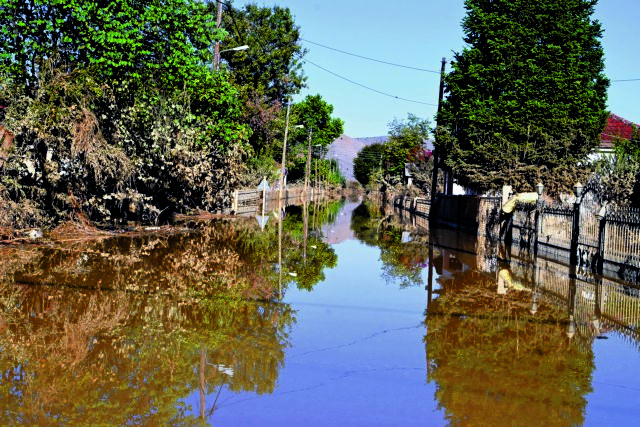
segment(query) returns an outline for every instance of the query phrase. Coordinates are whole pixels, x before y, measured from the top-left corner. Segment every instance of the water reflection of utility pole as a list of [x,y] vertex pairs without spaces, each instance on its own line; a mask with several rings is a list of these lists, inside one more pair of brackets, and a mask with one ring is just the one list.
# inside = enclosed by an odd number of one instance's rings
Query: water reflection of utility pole
[[428,279],[426,288],[427,290],[427,312],[429,309],[430,305],[432,301],[433,287],[433,277],[434,273],[433,256],[433,244],[430,238],[429,245],[429,251],[428,256],[429,260]]
[[200,401],[200,416],[203,421],[205,420],[205,411],[206,397],[205,393],[206,387],[205,371],[206,367],[206,348],[202,347],[200,351],[200,364],[199,375],[200,383],[199,387]]
[[304,265],[306,265],[307,244],[308,230],[308,205],[306,199],[303,203],[303,233],[304,237],[303,250],[303,257]]
[[282,197],[280,197],[278,207],[278,247],[279,259],[278,263],[279,267],[279,298],[282,299],[282,272],[283,268],[282,261]]

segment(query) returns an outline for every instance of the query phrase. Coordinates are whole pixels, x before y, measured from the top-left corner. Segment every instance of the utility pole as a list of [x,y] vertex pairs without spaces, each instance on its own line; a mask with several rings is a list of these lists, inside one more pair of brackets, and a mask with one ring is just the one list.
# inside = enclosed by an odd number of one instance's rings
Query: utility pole
[[438,143],[437,138],[437,130],[440,123],[439,122],[444,90],[444,84],[445,68],[446,60],[443,56],[441,63],[440,83],[439,90],[439,97],[437,110],[436,123],[436,142],[433,153],[433,161],[434,161],[432,178],[431,195],[431,207],[433,207],[435,201],[435,197],[437,189],[438,172],[439,164],[439,151],[437,147]]
[[285,167],[286,155],[287,141],[289,125],[290,107],[291,105],[289,101],[287,104],[286,121],[284,139],[282,157],[281,166],[281,170],[279,184],[279,199],[282,199],[283,193],[284,179]]
[[305,184],[304,188],[305,196],[307,196],[308,188],[310,173],[311,150],[312,128],[309,129],[308,146],[308,151],[306,167],[305,180]]
[[[219,66],[220,56],[220,44],[219,40],[215,42],[214,63],[214,71],[217,71]],[[222,1],[218,0],[217,3],[217,28],[220,28],[222,19]]]

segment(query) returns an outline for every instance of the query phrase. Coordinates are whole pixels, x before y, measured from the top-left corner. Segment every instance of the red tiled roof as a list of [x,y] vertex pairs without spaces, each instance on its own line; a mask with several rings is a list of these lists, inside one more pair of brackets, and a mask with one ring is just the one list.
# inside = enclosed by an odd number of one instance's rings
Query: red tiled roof
[[635,124],[621,117],[614,114],[610,114],[605,129],[601,135],[601,148],[609,148],[613,147],[613,141],[617,138],[632,139],[633,135],[633,128]]

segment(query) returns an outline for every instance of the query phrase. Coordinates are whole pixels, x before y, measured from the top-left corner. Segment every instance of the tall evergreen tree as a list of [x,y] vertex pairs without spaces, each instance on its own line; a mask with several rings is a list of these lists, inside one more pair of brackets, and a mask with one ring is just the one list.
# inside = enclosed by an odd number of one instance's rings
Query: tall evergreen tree
[[609,82],[604,73],[603,51],[600,41],[602,30],[600,23],[592,18],[597,0],[465,0],[467,12],[462,24],[467,45],[452,61],[452,70],[445,78],[447,94],[439,119],[438,143],[446,165],[465,183],[480,190],[511,184],[517,189],[527,189],[540,179],[553,191],[559,191],[572,185],[587,154],[596,147],[606,121],[606,92]]

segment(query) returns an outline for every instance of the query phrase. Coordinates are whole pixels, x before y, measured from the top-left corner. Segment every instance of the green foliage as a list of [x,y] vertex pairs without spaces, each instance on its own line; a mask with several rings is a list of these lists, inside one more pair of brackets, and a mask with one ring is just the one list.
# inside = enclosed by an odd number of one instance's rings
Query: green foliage
[[284,105],[305,86],[305,78],[302,68],[302,59],[307,51],[300,45],[300,29],[295,23],[290,10],[279,6],[265,7],[249,4],[240,9],[227,7],[223,15],[223,25],[229,32],[221,44],[221,50],[248,44],[249,49],[240,52],[228,51],[221,54],[221,67],[230,69],[233,83],[239,87],[244,107],[244,119],[252,129],[250,144],[256,154],[276,156],[278,149],[274,146],[278,131],[285,128],[279,125],[284,122]]
[[22,84],[31,90],[35,87],[40,66],[39,61],[58,54],[60,64],[72,69],[79,67],[98,66],[100,80],[113,81],[116,92],[121,88],[128,92],[128,85],[140,86],[154,84],[167,88],[182,88],[186,85],[197,84],[203,73],[201,65],[207,58],[208,47],[214,39],[225,35],[213,30],[215,25],[206,4],[192,0],[145,0],[138,2],[115,0],[106,5],[94,0],[0,0],[0,67],[8,71],[18,84]]
[[604,74],[603,50],[600,41],[602,30],[600,24],[591,18],[596,0],[542,0],[538,1],[512,0],[465,0],[467,13],[462,23],[467,47],[452,60],[452,70],[445,78],[447,94],[439,120],[443,128],[438,130],[438,147],[447,165],[465,183],[480,190],[500,187],[504,184],[514,185],[516,191],[526,189],[542,178],[547,187],[569,188],[573,183],[563,181],[559,171],[578,167],[599,143],[599,136],[606,122],[606,91],[609,83]]
[[401,184],[404,176],[405,166],[412,164],[411,171],[426,189],[430,180],[429,174],[432,169],[431,153],[426,151],[424,147],[429,137],[431,130],[429,121],[418,117],[410,113],[406,120],[393,120],[389,125],[389,140],[383,144],[375,144],[363,148],[354,159],[354,176],[363,186],[384,184],[389,185]]
[[240,168],[239,158],[250,130],[239,122],[241,112],[236,92],[223,74],[212,74],[196,88],[198,92],[180,91],[162,91],[153,87],[137,91],[132,104],[128,105],[105,84],[97,80],[95,68],[79,68],[69,72],[53,67],[54,58],[40,66],[37,91],[27,95],[23,86],[9,84],[11,101],[6,113],[5,125],[17,135],[0,183],[5,189],[0,196],[19,209],[27,200],[53,224],[65,217],[67,212],[81,209],[93,219],[107,221],[132,219],[150,222],[158,219],[159,213],[183,212],[197,209],[214,210],[222,208],[230,199],[231,186],[235,184]]
[[[330,163],[324,159],[328,147],[337,137],[343,133],[343,123],[341,119],[332,117],[333,106],[322,99],[321,95],[309,95],[302,101],[291,106],[290,129],[288,142],[287,165],[289,172],[289,181],[295,181],[299,179],[304,179],[309,145],[311,146],[311,156],[312,162],[310,174],[313,181],[316,177],[316,173],[320,177],[326,178]],[[316,159],[321,159],[322,166],[318,165],[319,172],[316,172]],[[304,128],[296,128],[300,124]]]
[[159,213],[185,212],[198,209],[219,210],[230,203],[230,193],[242,169],[241,158],[249,149],[250,128],[244,124],[239,92],[226,72],[215,73],[210,69],[212,41],[226,37],[224,30],[214,31],[215,22],[208,5],[194,0],[154,0],[137,2],[118,0],[105,5],[91,0],[52,0],[19,2],[0,0],[0,84],[4,88],[0,100],[6,108],[5,126],[17,136],[0,185],[0,197],[10,208],[11,223],[19,224],[19,209],[36,213],[38,218],[50,217],[50,225],[62,219],[71,208],[83,210],[96,220],[157,220]]
[[[423,147],[428,139],[431,131],[430,123],[427,119],[422,119],[410,113],[405,121],[395,120],[389,124],[389,141],[384,144],[384,153],[383,162],[385,166],[388,177],[394,181],[401,181],[404,175],[404,169],[406,164],[411,163],[415,165],[414,171],[425,169],[425,163],[429,162],[431,158],[431,153],[427,153]],[[423,178],[426,179],[425,173]]]
[[353,162],[354,164],[353,170],[354,172],[354,176],[358,182],[364,186],[368,186],[371,181],[372,174],[377,170],[381,170],[382,166],[382,160],[385,149],[383,144],[374,144],[364,147],[359,151]]
[[[307,132],[311,132],[312,137],[311,141],[311,145],[325,147],[332,143],[336,138],[342,134],[344,123],[341,119],[332,117],[334,107],[323,99],[320,94],[315,95],[309,95],[302,101],[293,105],[292,110],[292,116],[296,117],[295,123],[302,124]],[[298,138],[297,143],[304,143],[305,141]]]
[[224,27],[230,32],[222,44],[222,49],[248,44],[249,49],[241,52],[225,52],[222,58],[233,72],[234,82],[241,87],[247,96],[256,97],[270,105],[275,101],[283,105],[304,86],[305,78],[302,71],[302,58],[307,51],[300,46],[300,29],[295,23],[290,9],[277,6],[271,8],[248,4],[242,9],[228,8],[223,16]]

